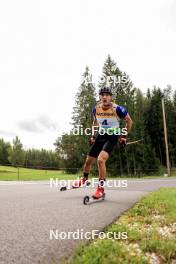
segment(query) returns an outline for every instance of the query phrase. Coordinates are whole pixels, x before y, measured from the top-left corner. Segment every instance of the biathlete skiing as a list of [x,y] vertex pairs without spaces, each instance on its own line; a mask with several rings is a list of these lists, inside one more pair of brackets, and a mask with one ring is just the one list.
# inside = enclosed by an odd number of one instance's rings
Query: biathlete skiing
[[[78,180],[74,181],[73,188],[78,188],[82,186],[86,183],[93,164],[97,161],[99,173],[99,183],[95,191],[92,195],[92,199],[99,199],[105,196],[104,189],[104,182],[106,179],[106,162],[111,154],[114,148],[118,143],[121,145],[126,145],[127,136],[131,130],[132,124],[132,120],[130,116],[125,107],[116,104],[112,102],[112,90],[108,87],[104,87],[99,90],[100,101],[93,109],[93,122],[92,126],[94,133],[90,139],[89,144],[90,142],[91,147],[89,151],[85,162],[83,168],[83,176]],[[125,129],[126,133],[123,134],[119,133],[120,129],[120,121],[122,118],[126,124]],[[93,128],[98,127],[98,132]]]

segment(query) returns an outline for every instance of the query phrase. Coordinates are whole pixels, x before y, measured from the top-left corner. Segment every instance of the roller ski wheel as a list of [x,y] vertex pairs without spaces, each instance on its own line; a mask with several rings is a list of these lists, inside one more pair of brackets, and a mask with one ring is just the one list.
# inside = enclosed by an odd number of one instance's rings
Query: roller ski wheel
[[86,195],[83,200],[83,204],[86,205],[91,203],[92,202],[101,200],[105,200],[105,198],[106,194],[104,192],[102,196],[103,197],[97,198],[96,198],[93,196],[89,197],[91,196]]
[[65,186],[63,187],[62,188],[61,186],[60,191],[66,191],[67,189],[67,187]]
[[86,205],[89,203],[90,197],[89,196],[85,196],[83,200],[83,204]]
[[86,181],[86,186],[90,186],[91,184],[91,182],[90,181]]
[[62,186],[60,189],[60,191],[63,191],[75,189],[76,188],[72,187]]

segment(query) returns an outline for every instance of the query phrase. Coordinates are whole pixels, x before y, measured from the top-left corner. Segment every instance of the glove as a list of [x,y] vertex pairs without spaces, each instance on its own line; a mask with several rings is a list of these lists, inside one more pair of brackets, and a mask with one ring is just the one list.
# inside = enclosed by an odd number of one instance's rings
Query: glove
[[89,144],[90,146],[94,144],[95,140],[95,136],[92,136],[89,140]]
[[121,135],[121,136],[118,137],[118,142],[120,146],[125,147],[126,145],[126,140],[127,142],[126,136]]

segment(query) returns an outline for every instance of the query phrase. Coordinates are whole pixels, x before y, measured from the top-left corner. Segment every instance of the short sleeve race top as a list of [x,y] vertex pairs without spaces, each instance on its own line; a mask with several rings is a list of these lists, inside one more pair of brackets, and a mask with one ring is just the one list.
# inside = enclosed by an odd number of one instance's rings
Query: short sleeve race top
[[103,109],[102,106],[102,104],[100,103],[95,106],[92,111],[100,127],[105,128],[119,128],[120,123],[120,119],[124,119],[127,115],[128,113],[125,107],[112,103],[111,107],[107,109]]

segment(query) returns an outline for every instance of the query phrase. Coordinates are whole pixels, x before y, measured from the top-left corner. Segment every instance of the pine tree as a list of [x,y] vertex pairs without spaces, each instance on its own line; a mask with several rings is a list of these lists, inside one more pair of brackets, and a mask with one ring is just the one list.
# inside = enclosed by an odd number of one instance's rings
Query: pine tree
[[171,167],[176,165],[175,153],[176,139],[175,135],[176,133],[176,112],[174,108],[174,95],[172,100],[172,88],[169,84],[164,90],[163,93],[165,108],[166,120],[167,128],[168,142],[168,146],[170,159],[170,163]]
[[78,126],[79,125],[83,127],[84,129],[88,127],[91,127],[92,123],[92,117],[91,112],[96,103],[96,95],[95,88],[92,82],[92,75],[91,75],[88,67],[87,66],[83,75],[83,80],[80,86],[76,95],[75,104],[75,108],[74,106],[72,116],[73,124],[74,128]]
[[10,147],[10,143],[6,142],[2,139],[0,139],[0,164],[4,165],[8,165],[9,164],[8,155]]
[[41,150],[35,149],[29,149],[25,151],[25,159],[24,166],[27,167],[44,168],[57,168],[59,165],[59,160],[55,151],[42,149]]
[[[89,147],[88,143],[88,139],[91,135],[86,135],[84,132],[86,128],[91,128],[93,119],[92,110],[96,103],[96,95],[95,88],[92,82],[92,75],[91,75],[88,67],[87,66],[83,75],[83,79],[76,95],[75,102],[75,107],[73,108],[72,119],[73,130],[68,134],[66,134],[56,140],[56,150],[59,156],[62,156],[63,161],[68,171],[69,167],[75,168],[77,167],[79,168],[83,166],[84,160]],[[80,134],[76,135],[73,134],[74,129],[78,129]],[[76,172],[76,170],[72,170],[72,172]]]
[[[176,90],[173,95],[173,102],[172,100],[173,106],[173,127],[174,125],[173,129],[173,133],[176,134]],[[173,164],[174,162],[173,166],[176,167],[176,142],[175,143],[173,146]],[[176,141],[176,137],[174,135],[174,140]]]
[[[121,71],[117,66],[116,62],[112,59],[110,55],[108,55],[107,59],[106,59],[103,67],[101,80],[99,82],[99,87],[107,86],[112,88],[113,94],[113,98],[115,103],[126,107],[132,118],[133,118],[134,110],[134,101],[135,89],[132,82],[127,74],[127,73]],[[110,173],[115,175],[119,174],[122,175],[125,173],[129,173],[130,168],[131,164],[130,164],[129,160],[132,155],[130,151],[130,149],[125,151],[123,150],[115,149],[108,163],[108,169],[113,171]],[[121,127],[124,127],[124,123],[122,120],[121,125]],[[133,137],[133,130],[130,136],[131,137]],[[116,166],[113,165],[116,164]]]
[[160,88],[158,88],[154,87],[151,94],[151,98],[147,107],[145,114],[145,128],[147,135],[149,135],[151,141],[152,147],[155,150],[157,158],[159,159],[161,164],[166,164],[165,151],[164,136],[163,127],[163,123],[162,106],[161,101],[163,97],[163,94]]
[[113,92],[113,96],[114,100],[117,104],[122,104],[122,105],[130,107],[130,111],[131,110],[133,103],[135,89],[132,82],[126,72],[122,72],[117,66],[117,63],[112,59],[110,55],[109,54],[106,60],[105,60],[102,72],[101,80],[99,82],[99,87],[107,86],[111,88]]
[[16,136],[14,140],[13,138],[13,144],[9,151],[9,156],[8,158],[10,162],[13,166],[23,166],[24,164],[24,157],[25,159],[24,153],[23,146],[19,138]]
[[173,101],[174,111],[176,110],[176,91],[174,91],[173,97]]

